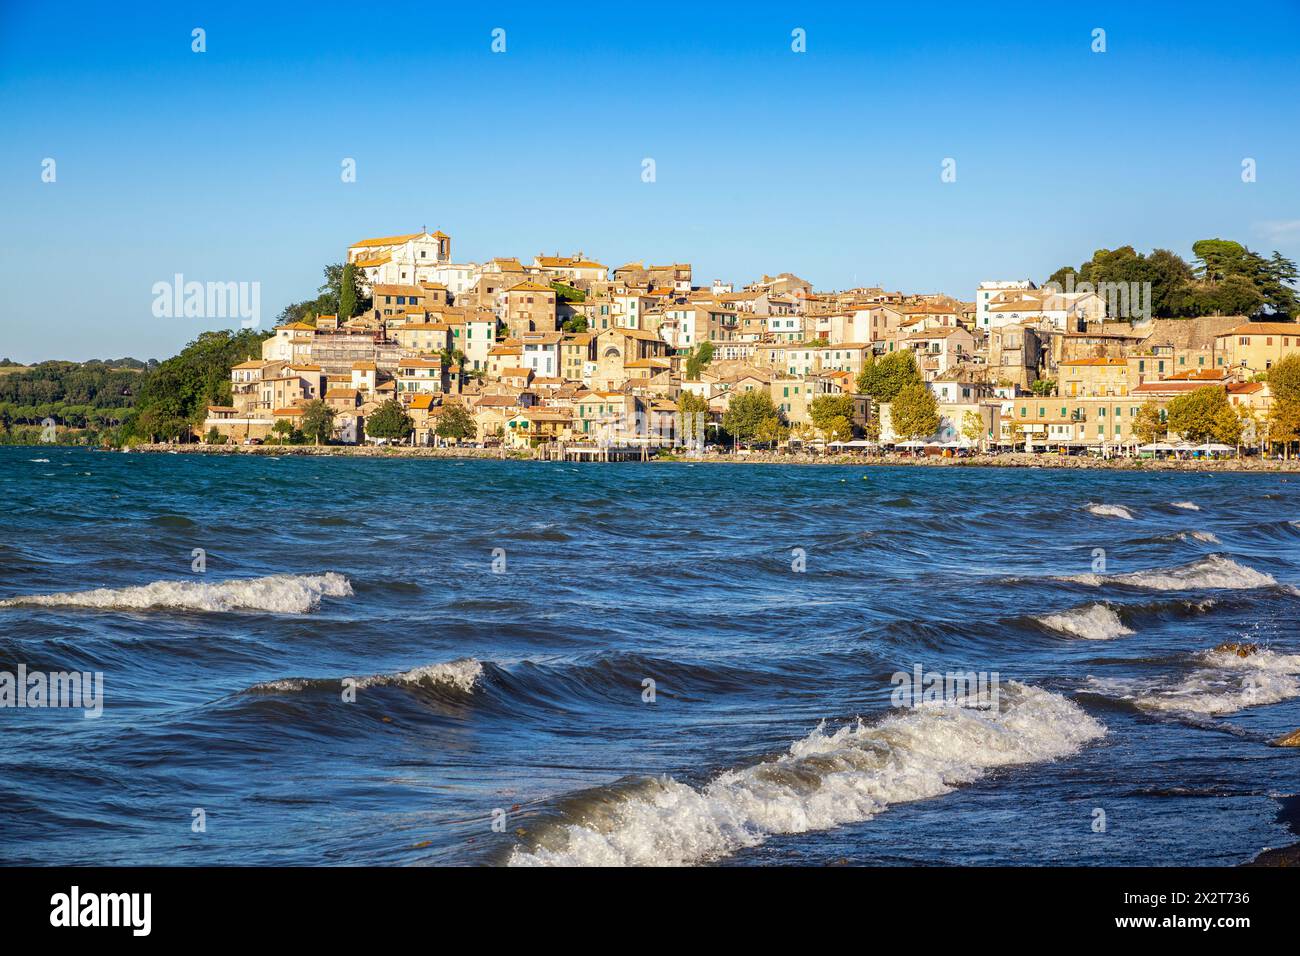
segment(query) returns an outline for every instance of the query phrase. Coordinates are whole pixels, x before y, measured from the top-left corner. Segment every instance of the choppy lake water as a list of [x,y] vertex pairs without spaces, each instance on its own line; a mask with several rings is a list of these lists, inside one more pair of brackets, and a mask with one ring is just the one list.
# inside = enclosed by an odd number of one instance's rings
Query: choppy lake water
[[[624,864],[1239,864],[1263,848],[1295,842],[1300,758],[1266,741],[1300,726],[1300,478],[1274,475],[1127,474],[1102,471],[628,464],[127,455],[52,448],[0,448],[0,673],[102,672],[102,716],[70,708],[0,708],[0,862],[82,864]],[[983,672],[998,681],[995,707],[894,706],[895,673]],[[1260,646],[1246,657],[1212,650],[1227,640]]]

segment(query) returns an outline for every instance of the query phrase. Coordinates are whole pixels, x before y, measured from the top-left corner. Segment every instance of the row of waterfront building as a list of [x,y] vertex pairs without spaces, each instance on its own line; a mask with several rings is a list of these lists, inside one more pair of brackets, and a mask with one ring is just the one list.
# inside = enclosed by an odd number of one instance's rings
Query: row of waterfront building
[[[1247,321],[1242,315],[1155,320],[1101,290],[1038,288],[1031,280],[985,281],[970,302],[939,294],[908,294],[869,287],[828,293],[789,273],[765,276],[738,289],[719,281],[695,286],[690,265],[629,263],[612,269],[583,255],[497,258],[482,264],[453,262],[449,235],[423,232],[359,241],[348,249],[348,260],[364,277],[371,308],[356,316],[323,315],[277,327],[258,358],[232,368],[232,404],[210,407],[204,427],[236,440],[266,438],[280,420],[299,422],[308,403],[321,399],[334,409],[337,434],[343,441],[363,438],[365,419],[387,400],[399,401],[414,422],[413,444],[435,444],[437,420],[453,404],[466,408],[477,432],[470,440],[526,447],[542,441],[613,444],[681,441],[676,421],[682,393],[694,393],[718,421],[736,394],[765,390],[795,431],[811,438],[809,408],[822,395],[855,395],[857,377],[868,361],[908,349],[938,402],[941,423],[935,442],[965,441],[977,416],[982,445],[1105,448],[1134,444],[1132,420],[1147,401],[1162,407],[1179,394],[1208,385],[1222,386],[1233,403],[1267,417],[1272,396],[1260,375],[1300,346],[1300,323]],[[879,414],[872,436],[884,444],[894,441],[888,411],[855,402],[856,426]]]

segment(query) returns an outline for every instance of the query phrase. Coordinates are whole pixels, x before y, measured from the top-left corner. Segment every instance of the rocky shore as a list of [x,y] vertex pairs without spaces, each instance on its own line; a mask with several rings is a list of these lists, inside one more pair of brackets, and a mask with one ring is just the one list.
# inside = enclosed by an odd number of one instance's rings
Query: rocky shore
[[[765,464],[948,467],[1034,468],[1039,469],[1093,469],[1129,471],[1300,473],[1300,459],[1283,460],[1251,458],[1164,460],[1124,458],[1101,459],[1085,456],[1076,457],[1018,453],[947,458],[939,456],[836,454],[827,455],[756,451],[733,455],[674,456],[651,460],[658,462],[670,461],[733,464]],[[133,452],[235,455],[466,459],[530,459],[530,454],[520,451],[504,451],[499,448],[330,445],[261,445],[255,446],[157,443],[135,446]]]
[[431,458],[456,459],[493,459],[527,457],[518,453],[503,452],[498,448],[444,448],[393,446],[329,445],[325,446],[305,445],[224,445],[157,443],[132,446],[130,452],[161,453],[174,452],[178,453],[216,455],[256,455],[273,457],[292,456],[329,457]]

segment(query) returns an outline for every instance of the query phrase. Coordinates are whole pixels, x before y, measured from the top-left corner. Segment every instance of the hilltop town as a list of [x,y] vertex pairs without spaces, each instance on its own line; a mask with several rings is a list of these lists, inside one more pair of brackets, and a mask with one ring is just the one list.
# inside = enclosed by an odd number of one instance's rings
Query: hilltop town
[[[1249,320],[1243,315],[1155,318],[1136,309],[1142,290],[1039,286],[1027,278],[980,282],[972,300],[867,288],[822,292],[794,274],[764,275],[740,288],[720,281],[697,285],[690,265],[629,263],[611,268],[580,253],[456,263],[448,234],[423,232],[357,241],[347,249],[346,268],[364,299],[347,295],[341,311],[282,323],[262,344],[262,354],[231,369],[231,404],[211,406],[194,433],[212,442],[247,443],[282,440],[314,431],[317,440],[357,443],[378,439],[418,446],[463,443],[530,449],[655,451],[725,440],[783,446],[893,447],[1131,454],[1156,442],[1195,441],[1259,447],[1278,432],[1269,372],[1288,355],[1300,354],[1300,323]],[[1170,406],[1195,392],[1232,409],[1231,422],[1209,406],[1210,425],[1177,432],[1168,418]]]

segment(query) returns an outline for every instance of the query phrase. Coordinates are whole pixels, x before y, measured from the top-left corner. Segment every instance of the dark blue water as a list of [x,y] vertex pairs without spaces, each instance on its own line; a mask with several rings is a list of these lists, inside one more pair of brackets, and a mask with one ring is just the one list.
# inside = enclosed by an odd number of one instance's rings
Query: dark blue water
[[[1089,471],[436,461],[127,455],[54,448],[0,450],[0,672],[103,672],[102,717],[71,708],[0,708],[0,860],[10,863],[472,864],[499,863],[1238,864],[1265,847],[1293,843],[1300,760],[1266,741],[1300,726],[1300,479],[1273,475],[1126,474]],[[1002,688],[995,708],[891,706],[893,673],[987,671]],[[1245,657],[1212,649],[1227,640],[1259,646]],[[206,552],[206,571],[192,571],[193,548]]]

